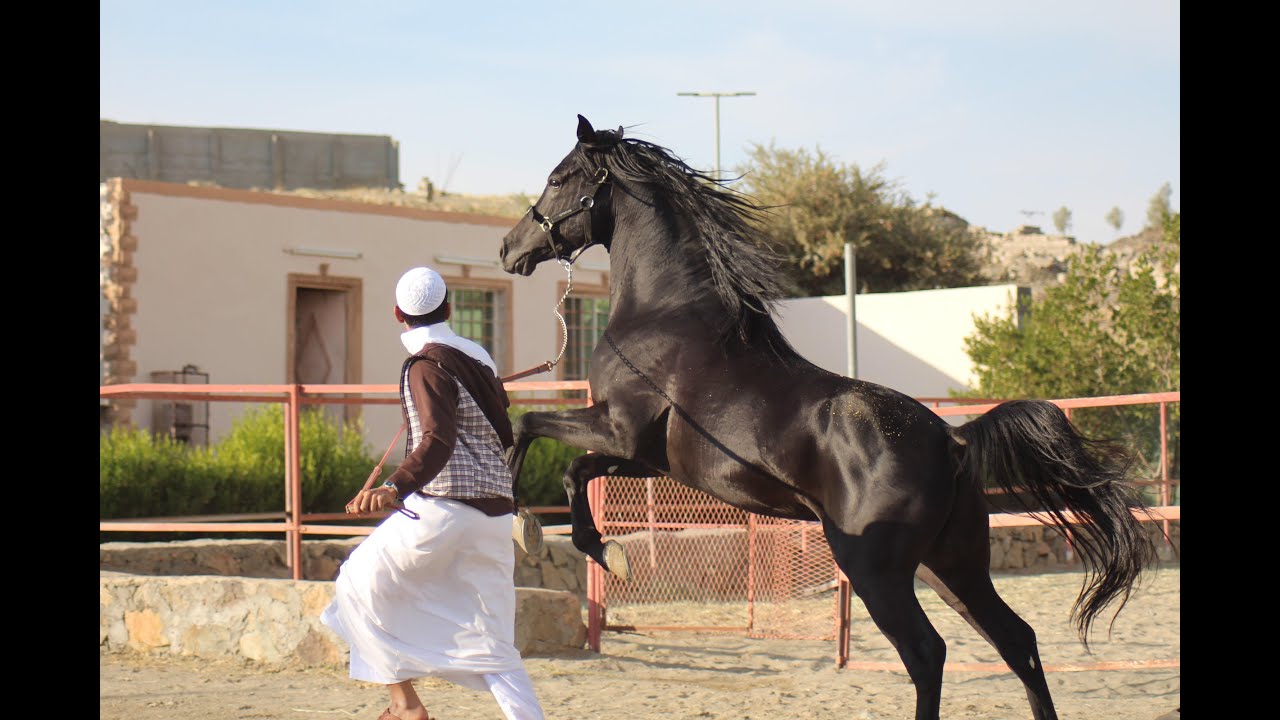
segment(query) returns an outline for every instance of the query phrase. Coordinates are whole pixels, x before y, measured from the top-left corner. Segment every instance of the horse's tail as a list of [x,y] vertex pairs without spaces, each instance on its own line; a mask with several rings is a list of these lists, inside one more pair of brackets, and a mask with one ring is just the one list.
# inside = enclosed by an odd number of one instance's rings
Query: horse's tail
[[1125,605],[1142,570],[1156,560],[1155,545],[1131,511],[1145,507],[1135,489],[1124,481],[1130,464],[1129,455],[1113,442],[1086,438],[1076,431],[1060,408],[1047,401],[1020,400],[1007,402],[952,431],[963,450],[959,471],[987,487],[989,478],[1029,509],[1040,514],[1042,521],[1064,535],[1069,523],[1064,511],[1074,513],[1070,540],[1086,566],[1086,579],[1071,611],[1086,649],[1090,627],[1100,612],[1118,598],[1117,615]]

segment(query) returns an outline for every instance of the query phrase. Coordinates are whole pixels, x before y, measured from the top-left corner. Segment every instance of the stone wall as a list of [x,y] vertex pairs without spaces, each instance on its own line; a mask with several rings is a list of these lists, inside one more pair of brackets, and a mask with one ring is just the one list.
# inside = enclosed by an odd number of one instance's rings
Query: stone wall
[[[992,571],[1041,570],[1045,571],[1082,567],[1079,554],[1071,550],[1065,539],[1055,531],[1045,527],[997,528],[992,531],[989,542]],[[1180,522],[1170,522],[1171,545],[1167,547],[1164,542],[1161,523],[1147,522],[1142,524],[1154,541],[1161,561],[1176,561],[1180,545]]]
[[[145,575],[209,575],[285,579],[293,577],[285,562],[286,548],[283,540],[193,540],[161,543],[137,542],[109,542],[100,545],[100,570]],[[302,543],[303,565],[303,580],[334,580],[340,565],[364,538],[356,537],[340,540],[306,541]]]
[[[109,542],[100,545],[100,570],[143,575],[209,575],[285,579],[293,577],[285,562],[286,550],[284,541],[260,540],[192,540],[161,543],[137,542]],[[574,548],[568,538],[563,536],[546,536],[542,553],[537,556],[529,556],[512,543],[517,560],[514,578],[516,586],[571,591],[585,598],[586,578],[585,556]],[[302,544],[303,580],[334,580],[340,565],[364,538],[355,537],[339,540],[305,540]]]
[[[687,558],[682,562],[647,563],[648,532],[616,537],[626,547],[633,571],[633,581],[662,585],[668,597],[725,595],[742,592],[746,576],[746,531],[739,529],[698,529],[654,534],[657,556]],[[252,540],[198,540],[167,543],[107,543],[100,545],[100,569],[142,575],[206,575],[285,579],[292,577],[285,563],[284,541]],[[995,528],[989,541],[993,571],[1054,570],[1080,567],[1080,560],[1060,535],[1046,527]],[[516,560],[514,579],[516,586],[569,592],[586,602],[586,558],[566,536],[548,536],[541,554],[530,557],[513,544]],[[346,557],[363,538],[303,542],[304,579],[315,581],[332,580]],[[1172,552],[1165,550],[1158,523],[1143,523],[1160,548],[1162,561],[1175,560],[1180,543],[1180,522],[1171,522]]]
[[[100,573],[100,653],[130,652],[167,653],[208,658],[239,657],[267,664],[346,665],[348,655],[346,645],[320,621],[319,616],[332,599],[333,582],[200,575],[181,577],[138,575],[104,571]],[[585,645],[586,631],[580,602],[572,593],[529,588],[517,588],[515,645],[525,655],[581,649]]]
[[[293,581],[284,561],[284,542],[260,540],[204,540],[164,543],[107,543],[100,545],[100,652],[169,653],[202,657],[238,657],[268,664],[342,665],[347,661],[347,648],[318,618],[332,597],[333,580],[341,563],[363,538],[303,542],[305,580]],[[552,653],[583,648],[585,641],[586,560],[565,536],[547,536],[542,553],[530,557],[515,547],[517,596],[516,643],[522,654]],[[727,528],[655,533],[653,546],[660,558],[682,557],[683,562],[646,563],[650,534],[642,532],[618,538],[629,552],[634,582],[660,587],[668,598],[742,595],[746,577],[746,533],[743,529]],[[1045,527],[995,529],[990,540],[992,566],[995,571],[1043,571],[1080,567],[1080,559],[1057,534]],[[1177,561],[1181,523],[1171,523],[1172,550],[1162,542],[1159,523],[1143,524],[1157,541],[1162,561]]]

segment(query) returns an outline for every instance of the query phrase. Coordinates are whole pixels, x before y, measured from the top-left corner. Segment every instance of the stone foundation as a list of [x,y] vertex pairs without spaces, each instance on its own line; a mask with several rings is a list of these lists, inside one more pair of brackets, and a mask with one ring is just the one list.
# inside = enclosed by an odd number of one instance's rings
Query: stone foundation
[[[285,579],[293,577],[285,561],[287,549],[283,540],[232,540],[195,540],[158,543],[138,542],[109,542],[100,545],[100,570],[143,575],[206,575]],[[529,556],[513,543],[513,551],[516,555],[514,578],[516,586],[570,591],[585,599],[586,579],[586,557],[564,536],[546,536],[542,552],[536,556]],[[340,566],[364,537],[355,537],[339,540],[304,540],[302,544],[302,577],[306,580],[334,580]]]
[[[102,575],[102,651],[134,649],[201,655],[229,653],[263,661],[292,656],[311,661],[332,661],[344,651],[333,646],[334,637],[317,621],[318,612],[327,604],[339,566],[363,537],[336,540],[307,540],[302,545],[304,581],[293,581],[285,562],[285,542],[262,540],[204,540],[164,543],[106,543],[99,546]],[[547,536],[541,554],[529,557],[513,544],[518,602],[517,633],[522,651],[545,652],[582,647],[585,640],[586,557],[564,536]],[[662,587],[667,598],[741,595],[746,579],[746,531],[738,527],[653,533],[654,548],[660,558],[684,558],[682,562],[647,563],[650,534],[644,531],[616,538],[626,546],[636,582]],[[1049,571],[1081,567],[1080,558],[1054,530],[1038,527],[993,529],[989,542],[993,571]],[[1171,522],[1172,550],[1163,543],[1160,523],[1142,524],[1156,541],[1162,562],[1176,561],[1180,540],[1180,522]]]
[[[254,540],[196,540],[166,543],[105,543],[100,545],[100,570],[143,575],[207,575],[286,579],[292,576],[285,562],[284,541]],[[730,528],[654,533],[655,548],[662,557],[699,557],[692,582],[697,583],[702,597],[709,583],[731,583],[734,577],[745,577],[745,530]],[[992,570],[1058,570],[1080,565],[1080,560],[1060,535],[1046,527],[993,529],[989,542]],[[586,557],[564,536],[546,536],[542,553],[530,557],[513,544],[516,561],[514,581],[517,586],[570,592],[585,602],[586,586]],[[302,542],[304,580],[333,580],[341,564],[363,538]],[[1180,522],[1170,523],[1173,552],[1166,550],[1159,523],[1142,524],[1156,541],[1162,560],[1175,560],[1180,543]],[[641,567],[637,553],[648,553],[648,532],[618,537],[632,556],[633,570]],[[676,583],[685,581],[671,573],[677,570],[689,576],[689,564],[659,563],[653,581]],[[713,546],[712,554],[699,549]]]
[[[348,655],[345,643],[320,622],[319,616],[332,599],[333,582],[198,575],[183,577],[127,574],[105,571],[100,573],[100,653],[128,652],[167,653],[208,658],[239,657],[271,665],[346,665]],[[523,655],[582,649],[587,633],[579,601],[572,593],[529,588],[517,588],[516,645]]]

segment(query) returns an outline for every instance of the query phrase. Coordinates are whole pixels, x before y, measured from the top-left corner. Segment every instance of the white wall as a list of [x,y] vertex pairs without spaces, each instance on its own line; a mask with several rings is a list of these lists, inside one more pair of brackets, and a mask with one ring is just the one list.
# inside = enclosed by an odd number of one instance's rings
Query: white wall
[[[405,351],[398,338],[403,329],[393,318],[395,283],[404,271],[416,265],[430,265],[446,276],[477,278],[506,284],[511,294],[512,357],[497,358],[500,374],[509,374],[554,358],[560,344],[560,326],[552,313],[565,273],[555,262],[542,265],[530,278],[509,275],[497,267],[464,267],[435,261],[437,255],[497,260],[502,238],[516,221],[389,208],[384,212],[342,209],[354,204],[289,198],[285,205],[261,201],[265,193],[170,186],[150,193],[162,184],[131,181],[130,202],[138,209],[130,230],[138,240],[135,254],[137,311],[131,320],[138,338],[130,353],[138,368],[133,382],[150,382],[150,372],[196,365],[216,384],[274,384],[286,382],[289,273],[320,275],[320,264],[328,264],[328,276],[362,279],[362,375],[356,382],[394,385]],[[365,405],[364,414],[369,441],[380,455],[401,425],[399,405]],[[607,252],[593,247],[575,264],[574,286],[603,285],[605,274],[590,267],[607,267]],[[210,441],[223,436],[246,405],[213,401],[210,405]],[[298,256],[284,250],[298,247],[351,250],[363,253],[360,259]],[[150,426],[151,402],[140,401],[132,419],[140,426]],[[529,377],[530,381],[558,379],[551,372]]]
[[[951,391],[970,390],[977,381],[962,341],[974,331],[974,315],[1008,316],[1016,308],[1017,285],[992,286],[856,295],[856,301],[858,377],[916,397],[947,397]],[[822,368],[847,376],[847,301],[844,295],[786,300],[779,304],[778,319],[783,333],[801,354]]]

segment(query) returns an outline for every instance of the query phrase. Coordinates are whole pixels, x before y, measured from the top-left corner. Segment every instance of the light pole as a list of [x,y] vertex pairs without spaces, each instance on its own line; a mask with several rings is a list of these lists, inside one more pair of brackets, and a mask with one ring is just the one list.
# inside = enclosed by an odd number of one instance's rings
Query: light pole
[[715,97],[715,167],[716,179],[719,180],[721,176],[720,158],[719,103],[721,97],[755,96],[756,92],[677,92],[678,96]]

